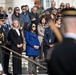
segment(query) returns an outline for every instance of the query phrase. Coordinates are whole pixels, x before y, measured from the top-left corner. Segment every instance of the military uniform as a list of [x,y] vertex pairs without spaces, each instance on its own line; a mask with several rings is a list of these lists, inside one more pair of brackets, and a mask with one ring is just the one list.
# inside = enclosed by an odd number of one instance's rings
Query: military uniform
[[[69,33],[67,30],[67,34],[66,32],[62,43],[58,44],[54,49],[52,52],[51,58],[49,62],[48,63],[48,71],[49,75],[76,75],[76,34],[70,31]],[[62,17],[71,17],[69,18],[74,17],[75,17],[76,20],[76,9],[65,9],[63,10],[62,11]]]
[[2,23],[4,23],[3,15],[4,16],[3,14],[0,14],[0,22],[2,22],[0,25],[0,64],[1,64],[0,69],[0,71],[3,71],[3,67],[2,68],[1,66],[4,66],[3,65],[3,52],[2,54],[3,48],[1,48],[1,46],[2,46],[6,44],[6,37],[4,29]]
[[6,37],[5,32],[3,28],[4,27],[0,27],[0,62],[3,66],[3,58],[2,60],[3,56],[3,54],[2,56],[3,52],[2,54],[3,48],[1,48],[1,46],[6,44]]

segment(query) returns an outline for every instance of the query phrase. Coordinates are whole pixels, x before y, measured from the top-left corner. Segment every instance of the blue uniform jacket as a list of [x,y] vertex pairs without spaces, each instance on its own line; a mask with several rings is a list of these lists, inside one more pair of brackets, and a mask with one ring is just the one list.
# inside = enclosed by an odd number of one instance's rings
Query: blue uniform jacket
[[35,49],[34,46],[35,45],[40,46],[39,39],[38,41],[38,36],[35,34],[31,32],[27,32],[25,33],[26,43],[27,43],[26,46],[26,55],[29,56],[39,56],[40,54],[40,50],[39,49]]

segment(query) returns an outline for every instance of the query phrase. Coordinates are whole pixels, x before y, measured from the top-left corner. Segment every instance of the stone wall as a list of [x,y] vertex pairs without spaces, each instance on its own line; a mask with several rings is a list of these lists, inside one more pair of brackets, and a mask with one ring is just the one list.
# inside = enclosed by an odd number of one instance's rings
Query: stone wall
[[8,7],[12,7],[12,0],[0,0],[0,6],[2,6],[6,11]]

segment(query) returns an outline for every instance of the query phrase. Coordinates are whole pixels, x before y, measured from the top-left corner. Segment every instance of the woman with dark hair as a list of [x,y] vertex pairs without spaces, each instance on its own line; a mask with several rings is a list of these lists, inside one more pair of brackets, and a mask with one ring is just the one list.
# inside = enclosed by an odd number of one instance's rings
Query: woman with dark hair
[[[37,61],[37,57],[40,55],[40,49],[39,51],[40,44],[38,39],[38,35],[36,33],[36,24],[32,23],[30,26],[29,30],[27,31],[25,35],[26,41],[26,55],[29,56],[30,59],[36,61]],[[33,74],[34,73],[36,75],[36,70],[37,72],[36,68],[37,70],[37,66],[34,64],[30,62],[28,62],[28,68],[29,74]]]
[[15,7],[14,10],[14,12],[12,16],[12,22],[14,20],[18,20],[20,24],[20,28],[22,31],[24,24],[24,23],[22,19],[20,14],[20,10],[19,7]]
[[43,59],[43,40],[45,28],[46,24],[46,20],[44,16],[42,16],[40,22],[41,23],[37,26],[38,32],[38,37],[40,44],[41,48],[40,53],[40,59]]

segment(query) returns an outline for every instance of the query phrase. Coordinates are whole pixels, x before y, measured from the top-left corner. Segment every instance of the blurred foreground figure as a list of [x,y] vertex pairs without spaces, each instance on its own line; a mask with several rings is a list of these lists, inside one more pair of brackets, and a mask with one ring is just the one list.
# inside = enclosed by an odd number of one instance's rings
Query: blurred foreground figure
[[70,9],[72,8],[68,9],[63,9],[61,13],[62,13],[62,23],[64,26],[65,31],[64,36],[63,42],[62,42],[56,46],[52,52],[51,58],[49,62],[48,63],[48,71],[49,75],[76,75],[76,9]]

